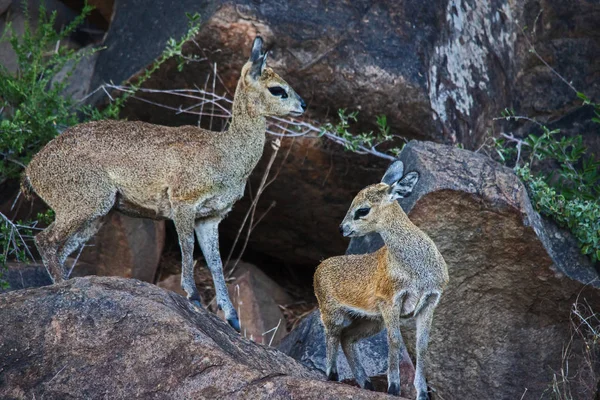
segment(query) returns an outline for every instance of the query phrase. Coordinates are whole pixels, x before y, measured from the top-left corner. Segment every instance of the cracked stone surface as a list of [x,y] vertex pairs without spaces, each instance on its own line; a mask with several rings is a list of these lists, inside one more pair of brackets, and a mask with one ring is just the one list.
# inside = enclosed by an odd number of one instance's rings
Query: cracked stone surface
[[26,290],[19,290],[0,295],[0,398],[29,398],[60,399],[73,398],[234,399],[337,399],[342,398],[365,399],[382,399],[388,397],[346,385],[324,381],[324,375],[307,368],[279,351],[246,340],[213,314],[197,309],[181,296],[143,282],[119,278],[87,277],[72,279],[61,284]]

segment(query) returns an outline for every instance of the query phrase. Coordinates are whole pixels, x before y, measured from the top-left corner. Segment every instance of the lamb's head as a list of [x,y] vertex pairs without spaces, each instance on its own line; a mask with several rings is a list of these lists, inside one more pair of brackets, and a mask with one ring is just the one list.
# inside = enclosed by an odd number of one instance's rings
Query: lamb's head
[[354,199],[340,227],[340,231],[344,237],[354,237],[363,236],[373,232],[377,232],[382,225],[381,224],[386,222],[382,212],[388,207],[396,202],[397,199],[409,196],[418,180],[419,176],[417,172],[410,172],[403,176],[404,167],[402,161],[396,161],[388,170],[380,183],[375,184],[368,186],[360,191]]
[[256,37],[253,43],[251,54],[249,59],[243,67],[240,80],[242,92],[236,95],[243,94],[246,98],[246,105],[248,114],[252,116],[301,116],[306,109],[306,104],[302,98],[291,88],[289,84],[270,68],[266,66],[268,51],[262,51],[263,41],[261,37]]

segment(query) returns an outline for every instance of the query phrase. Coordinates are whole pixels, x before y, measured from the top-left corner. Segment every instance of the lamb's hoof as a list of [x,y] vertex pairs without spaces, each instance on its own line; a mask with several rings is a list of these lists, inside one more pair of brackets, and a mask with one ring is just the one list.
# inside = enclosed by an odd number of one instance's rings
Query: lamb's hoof
[[391,383],[388,387],[388,394],[398,396],[400,395],[400,387],[398,383]]
[[327,380],[332,381],[339,381],[339,375],[337,371],[332,371],[328,374],[327,379]]
[[239,334],[241,331],[241,329],[238,317],[236,316],[238,315],[234,315],[228,318],[227,319],[227,320],[230,326],[232,326]]
[[370,380],[366,380],[364,387],[364,389],[372,391],[375,391],[375,389],[371,381]]
[[417,400],[430,400],[430,398],[427,392],[420,392],[418,395]]

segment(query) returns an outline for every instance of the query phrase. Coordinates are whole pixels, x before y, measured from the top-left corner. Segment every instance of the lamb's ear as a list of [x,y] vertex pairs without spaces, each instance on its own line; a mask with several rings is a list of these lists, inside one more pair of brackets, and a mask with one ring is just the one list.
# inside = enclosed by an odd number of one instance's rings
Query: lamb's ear
[[403,174],[404,167],[403,162],[398,160],[391,164],[382,178],[381,182],[391,186],[401,178]]
[[395,200],[399,198],[404,198],[409,196],[413,190],[414,186],[415,186],[419,179],[419,174],[416,172],[409,172],[401,179],[392,185],[390,187],[389,191],[391,199]]
[[267,55],[268,51],[263,53],[262,49],[263,45],[263,41],[261,37],[257,36],[253,43],[251,54],[249,61],[252,65],[249,72],[249,76],[253,79],[257,80],[261,75],[266,65]]

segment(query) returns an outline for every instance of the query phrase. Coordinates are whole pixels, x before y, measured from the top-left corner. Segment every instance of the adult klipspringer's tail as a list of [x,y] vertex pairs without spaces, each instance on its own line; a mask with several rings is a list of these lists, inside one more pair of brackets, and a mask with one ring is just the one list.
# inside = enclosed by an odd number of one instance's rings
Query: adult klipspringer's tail
[[24,195],[26,199],[30,200],[32,197],[33,188],[30,181],[28,176],[27,176],[26,172],[23,172],[21,176],[21,180],[20,185],[21,191]]

